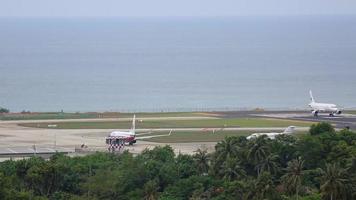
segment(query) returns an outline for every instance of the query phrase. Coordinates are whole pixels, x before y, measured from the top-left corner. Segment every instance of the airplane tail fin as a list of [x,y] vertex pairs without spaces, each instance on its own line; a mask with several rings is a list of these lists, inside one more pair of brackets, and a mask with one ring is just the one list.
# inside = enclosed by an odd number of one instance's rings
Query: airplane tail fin
[[309,93],[310,95],[310,99],[313,104],[315,101],[313,97],[312,91],[310,89]]
[[283,133],[286,134],[293,134],[295,130],[295,126],[290,126],[286,128]]
[[136,121],[136,117],[134,114],[132,124],[131,133],[135,134],[135,125]]

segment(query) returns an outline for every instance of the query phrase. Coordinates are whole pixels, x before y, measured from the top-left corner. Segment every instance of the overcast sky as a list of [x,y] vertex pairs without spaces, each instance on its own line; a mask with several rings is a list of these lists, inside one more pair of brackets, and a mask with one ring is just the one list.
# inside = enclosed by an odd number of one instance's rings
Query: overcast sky
[[356,0],[0,0],[0,16],[11,17],[9,16],[18,17],[105,17],[110,17],[131,16],[135,17],[150,16],[228,16],[251,15],[343,15],[356,14]]

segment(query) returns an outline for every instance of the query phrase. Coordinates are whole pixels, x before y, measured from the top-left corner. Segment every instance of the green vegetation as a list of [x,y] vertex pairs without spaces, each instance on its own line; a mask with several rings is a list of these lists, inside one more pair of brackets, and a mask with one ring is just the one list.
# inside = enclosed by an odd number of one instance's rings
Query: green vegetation
[[0,114],[9,113],[10,112],[9,109],[4,108],[0,107]]
[[[213,153],[208,153],[200,148],[194,155],[175,155],[173,149],[169,146],[157,147],[152,150],[147,150],[136,156],[126,152],[119,155],[107,153],[99,153],[83,157],[76,157],[72,158],[59,154],[55,155],[48,161],[38,158],[15,161],[7,161],[0,163],[0,199],[70,199],[74,200],[89,199],[147,199],[151,200],[160,199],[164,200],[207,199],[221,200],[225,199],[260,200],[266,199],[281,200],[345,200],[356,199],[356,133],[346,130],[336,132],[319,132],[313,135],[309,134],[298,138],[287,135],[283,135],[271,140],[263,136],[247,141],[245,137],[228,137],[217,144]],[[323,130],[322,125],[318,123],[315,130]]]
[[[32,113],[30,112],[25,112],[21,113],[13,113],[5,114],[0,116],[0,120],[35,120],[58,119],[81,119],[104,118],[121,118],[132,117],[133,113],[106,112],[100,113],[95,112],[83,113],[76,113],[54,112]],[[136,113],[137,116],[144,117],[179,117],[200,116],[208,116],[210,115],[205,113],[191,112],[164,112],[160,113]]]
[[311,135],[317,135],[321,133],[327,132],[331,133],[335,133],[335,130],[331,124],[324,122],[322,122],[318,124],[314,124],[310,127],[310,131],[309,131]]
[[[238,127],[286,127],[291,125],[307,127],[314,123],[294,120],[273,119],[257,118],[229,118],[227,119],[200,119],[168,120],[163,119],[161,120],[144,120],[141,122],[136,123],[137,128],[153,129],[156,128],[215,128]],[[61,129],[127,129],[131,128],[132,121],[95,121],[93,122],[61,122],[55,123],[57,126],[52,128]],[[43,128],[48,128],[48,125],[54,124],[54,122],[49,123],[24,123],[20,124],[21,126]]]

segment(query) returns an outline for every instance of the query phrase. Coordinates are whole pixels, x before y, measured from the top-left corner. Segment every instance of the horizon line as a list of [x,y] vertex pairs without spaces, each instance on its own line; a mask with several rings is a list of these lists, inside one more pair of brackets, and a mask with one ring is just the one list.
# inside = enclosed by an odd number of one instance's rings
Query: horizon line
[[348,14],[263,14],[241,15],[203,15],[199,16],[187,15],[158,15],[136,16],[129,16],[131,15],[123,16],[104,16],[100,15],[94,16],[84,16],[86,15],[78,16],[44,16],[46,15],[40,16],[32,16],[28,15],[20,16],[13,16],[7,15],[1,16],[0,14],[0,19],[11,19],[9,18],[16,19],[71,19],[121,19],[119,18],[126,19],[140,19],[144,18],[153,19],[157,18],[176,19],[187,19],[194,18],[198,19],[205,18],[209,19],[212,18],[227,18],[254,17],[356,17],[356,14],[352,13]]

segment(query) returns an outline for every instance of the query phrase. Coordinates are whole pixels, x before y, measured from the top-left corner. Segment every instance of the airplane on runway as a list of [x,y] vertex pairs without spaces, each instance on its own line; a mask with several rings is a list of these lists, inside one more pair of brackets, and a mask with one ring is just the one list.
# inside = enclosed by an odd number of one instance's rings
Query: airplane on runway
[[314,98],[313,97],[311,89],[309,92],[310,93],[310,97],[311,101],[309,105],[309,106],[312,110],[312,115],[313,113],[316,118],[320,112],[326,112],[330,114],[328,115],[332,117],[336,114],[340,115],[342,112],[335,104],[325,103],[319,103],[315,102]]
[[[136,134],[135,125],[136,121],[136,117],[135,115],[133,116],[132,127],[130,131],[115,131],[111,132],[107,138],[107,144],[111,137],[112,138],[119,138],[123,140],[124,140],[125,144],[132,145],[138,140],[145,139],[153,138],[158,137],[170,136],[172,132],[172,129],[168,134],[162,135],[144,136],[141,135],[145,135],[153,133],[151,132]],[[137,136],[143,136],[141,137],[135,137]]]
[[279,133],[274,132],[266,133],[254,133],[246,137],[246,139],[250,140],[251,139],[257,138],[261,136],[265,135],[269,138],[271,139],[275,139],[277,137],[275,136],[289,134],[293,134],[295,129],[295,126],[290,126],[286,128],[283,132]]

